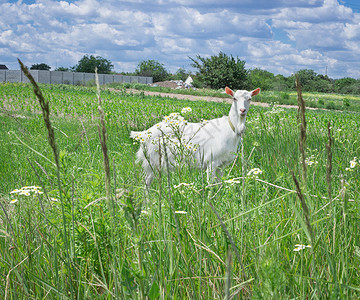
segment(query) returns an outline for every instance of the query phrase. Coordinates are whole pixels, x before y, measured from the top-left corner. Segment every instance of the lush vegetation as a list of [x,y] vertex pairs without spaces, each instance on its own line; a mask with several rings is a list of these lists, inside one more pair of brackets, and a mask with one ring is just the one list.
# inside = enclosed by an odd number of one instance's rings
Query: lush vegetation
[[[41,108],[29,84],[1,83],[0,88],[1,125],[0,174],[0,297],[10,299],[24,298],[133,299],[196,299],[251,298],[255,299],[334,298],[357,299],[360,292],[360,238],[359,234],[360,198],[360,143],[358,132],[360,122],[359,113],[317,110],[306,112],[306,164],[300,164],[303,153],[298,148],[299,132],[298,110],[294,109],[252,107],[247,119],[247,131],[234,165],[226,168],[221,183],[208,185],[202,173],[185,164],[172,173],[159,174],[148,195],[144,193],[141,168],[135,161],[135,153],[140,146],[129,138],[129,130],[144,130],[172,112],[180,112],[183,107],[191,107],[193,111],[183,116],[194,123],[228,114],[229,105],[225,103],[195,102],[127,93],[124,89],[116,92],[103,88],[101,95],[107,134],[106,146],[110,164],[110,173],[103,166],[103,145],[99,141],[99,130],[103,139],[95,88],[63,85],[42,85],[41,89],[50,106],[50,117],[58,152],[59,168],[56,167],[53,151],[48,142],[48,129],[41,115]],[[111,190],[106,192],[105,181],[111,175]]]
[[196,79],[197,85],[201,85],[203,87],[210,87],[216,89],[223,88],[227,85],[234,89],[243,89],[247,88],[247,71],[245,68],[245,61],[227,55],[221,52],[217,55],[214,55],[208,58],[201,57],[200,55],[196,56],[196,59],[190,58],[192,61],[192,66],[197,69],[197,74]]
[[[352,94],[360,95],[360,81],[352,78],[331,79],[326,75],[318,74],[312,70],[308,69],[304,69],[299,71],[295,74],[299,77],[303,92],[304,91],[311,92],[329,93]],[[296,90],[295,83],[295,75],[287,77],[280,75],[275,75],[266,71],[258,69],[249,70],[249,87],[261,85],[265,90],[288,91]]]
[[52,68],[50,66],[44,63],[39,63],[41,64],[33,64],[30,68],[30,70],[44,70],[48,71]]
[[[153,77],[154,82],[169,80],[181,80],[185,81],[190,74],[193,78],[193,83],[196,88],[206,88],[217,89],[222,88],[226,85],[234,89],[254,89],[260,86],[263,91],[280,91],[287,92],[296,91],[295,80],[295,74],[287,77],[280,74],[276,75],[266,70],[257,68],[253,69],[246,69],[246,62],[220,51],[219,54],[208,57],[202,57],[198,55],[194,58],[189,57],[192,66],[196,70],[195,74],[182,68],[178,69],[174,75],[168,72],[163,64],[153,59],[141,61],[134,72],[122,72],[127,75],[144,76]],[[360,95],[360,79],[348,78],[334,79],[322,74],[318,74],[314,71],[310,69],[303,69],[295,73],[299,77],[303,91],[312,92],[328,93],[351,94]],[[55,70],[62,71],[86,72],[95,73],[95,66],[99,73],[107,74],[112,72],[114,66],[111,61],[99,56],[86,55],[74,66],[69,68],[63,67],[59,67]],[[32,65],[32,68],[50,70],[49,66],[43,63],[41,64]]]
[[56,68],[56,71],[63,71],[68,72],[66,71],[76,72],[95,73],[95,69],[97,69],[97,73],[102,74],[110,74],[112,71],[114,67],[113,63],[111,61],[100,56],[89,55],[85,55],[77,62],[79,63],[72,67],[65,67],[59,66],[61,67]]
[[[360,97],[355,95],[347,95],[331,93],[305,92],[303,94],[306,102],[306,106],[310,108],[314,108],[336,110],[360,112]],[[229,97],[224,93],[224,89],[215,90],[206,88],[198,89],[173,89],[164,87],[147,85],[136,83],[113,83],[106,86],[120,90],[127,89],[135,89],[141,91],[149,91],[163,93],[168,93],[190,95],[205,97],[209,96],[214,97],[224,98],[224,100]],[[296,91],[270,91],[265,89],[262,93],[253,100],[257,102],[269,103],[271,105],[298,105],[297,95]],[[261,87],[261,85],[257,85],[257,87]]]
[[155,60],[144,60],[146,61],[141,61],[138,65],[137,69],[135,71],[135,75],[138,76],[144,76],[153,77],[153,82],[165,81],[166,80],[170,79],[170,75],[165,68],[164,65]]

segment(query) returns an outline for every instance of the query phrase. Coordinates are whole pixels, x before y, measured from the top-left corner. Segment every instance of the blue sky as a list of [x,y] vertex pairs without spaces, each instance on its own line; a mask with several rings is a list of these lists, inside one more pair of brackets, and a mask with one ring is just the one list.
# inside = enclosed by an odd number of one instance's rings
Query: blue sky
[[101,56],[112,61],[116,72],[133,72],[141,60],[155,59],[163,64],[168,71],[175,72],[179,67],[191,70],[189,57],[217,55],[220,51],[246,61],[246,68],[259,68],[287,76],[301,69],[311,69],[320,74],[327,74],[333,78],[351,77],[360,79],[360,2],[356,0],[225,0],[221,1],[215,0],[130,0],[126,1],[104,0],[55,1],[51,0],[21,1],[0,1],[0,64],[5,64],[11,69],[19,69],[16,58],[20,58],[28,66],[37,63],[46,63],[54,69],[61,66],[65,67],[74,66],[85,54]]

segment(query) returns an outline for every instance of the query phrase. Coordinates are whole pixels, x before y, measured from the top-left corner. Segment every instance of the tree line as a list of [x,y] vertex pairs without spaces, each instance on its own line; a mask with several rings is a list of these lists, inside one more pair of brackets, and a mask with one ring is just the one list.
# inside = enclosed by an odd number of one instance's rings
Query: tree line
[[[205,58],[198,55],[194,58],[190,57],[191,65],[196,71],[195,73],[179,68],[174,75],[167,71],[164,65],[156,60],[146,60],[139,62],[134,72],[121,73],[125,75],[146,76],[153,77],[154,82],[169,80],[185,80],[191,74],[194,86],[198,88],[205,88],[220,89],[225,86],[229,86],[234,89],[253,89],[260,87],[264,90],[289,91],[295,90],[295,73],[287,77],[279,74],[277,75],[265,70],[257,68],[251,69],[246,69],[244,60],[219,52],[220,54]],[[318,74],[314,71],[310,69],[302,69],[297,72],[303,91],[331,93],[352,94],[360,94],[360,80],[348,77],[339,79],[332,79],[326,75]],[[69,68],[61,67],[55,69],[59,71],[65,71],[94,73],[96,67],[99,74],[118,74],[113,71],[114,66],[111,61],[100,56],[84,55],[75,66]],[[45,63],[32,65],[30,69],[45,70],[49,70],[52,68]]]

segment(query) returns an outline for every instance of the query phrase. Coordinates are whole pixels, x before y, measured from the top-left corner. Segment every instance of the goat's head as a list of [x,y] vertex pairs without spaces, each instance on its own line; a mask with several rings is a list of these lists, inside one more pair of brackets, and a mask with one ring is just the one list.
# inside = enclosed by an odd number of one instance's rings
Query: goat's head
[[245,90],[238,90],[234,93],[230,88],[226,87],[225,92],[233,98],[233,106],[237,114],[243,117],[245,117],[249,109],[250,104],[252,96],[258,95],[260,92],[260,88],[258,88],[250,92]]

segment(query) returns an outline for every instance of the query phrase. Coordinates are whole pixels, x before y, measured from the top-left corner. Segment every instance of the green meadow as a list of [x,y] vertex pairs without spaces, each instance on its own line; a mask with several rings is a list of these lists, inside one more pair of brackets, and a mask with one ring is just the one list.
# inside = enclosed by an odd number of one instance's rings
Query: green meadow
[[[113,92],[102,86],[100,94],[107,140],[103,140],[96,88],[64,85],[40,85],[44,98],[49,102],[51,126],[58,151],[58,167],[48,137],[48,128],[43,119],[42,110],[30,84],[0,83],[0,90],[0,256],[0,299],[356,299],[360,297],[360,115],[355,108],[359,100],[348,96],[346,101],[339,95],[302,94],[306,103],[316,102],[324,107],[332,100],[338,110],[306,110],[306,141],[303,152],[299,146],[301,114],[294,108],[252,106],[247,116],[247,129],[238,153],[234,153],[234,163],[225,168],[221,181],[208,183],[205,174],[184,161],[174,172],[157,174],[149,192],[145,192],[141,166],[134,159],[140,145],[129,138],[130,130],[144,130],[162,120],[165,115],[190,107],[192,111],[183,115],[186,120],[194,122],[228,115],[230,104],[180,100],[128,93],[125,88]],[[294,98],[295,94],[264,92],[256,101],[277,102]],[[110,168],[104,168],[104,143]],[[106,189],[107,179],[111,185]]]

